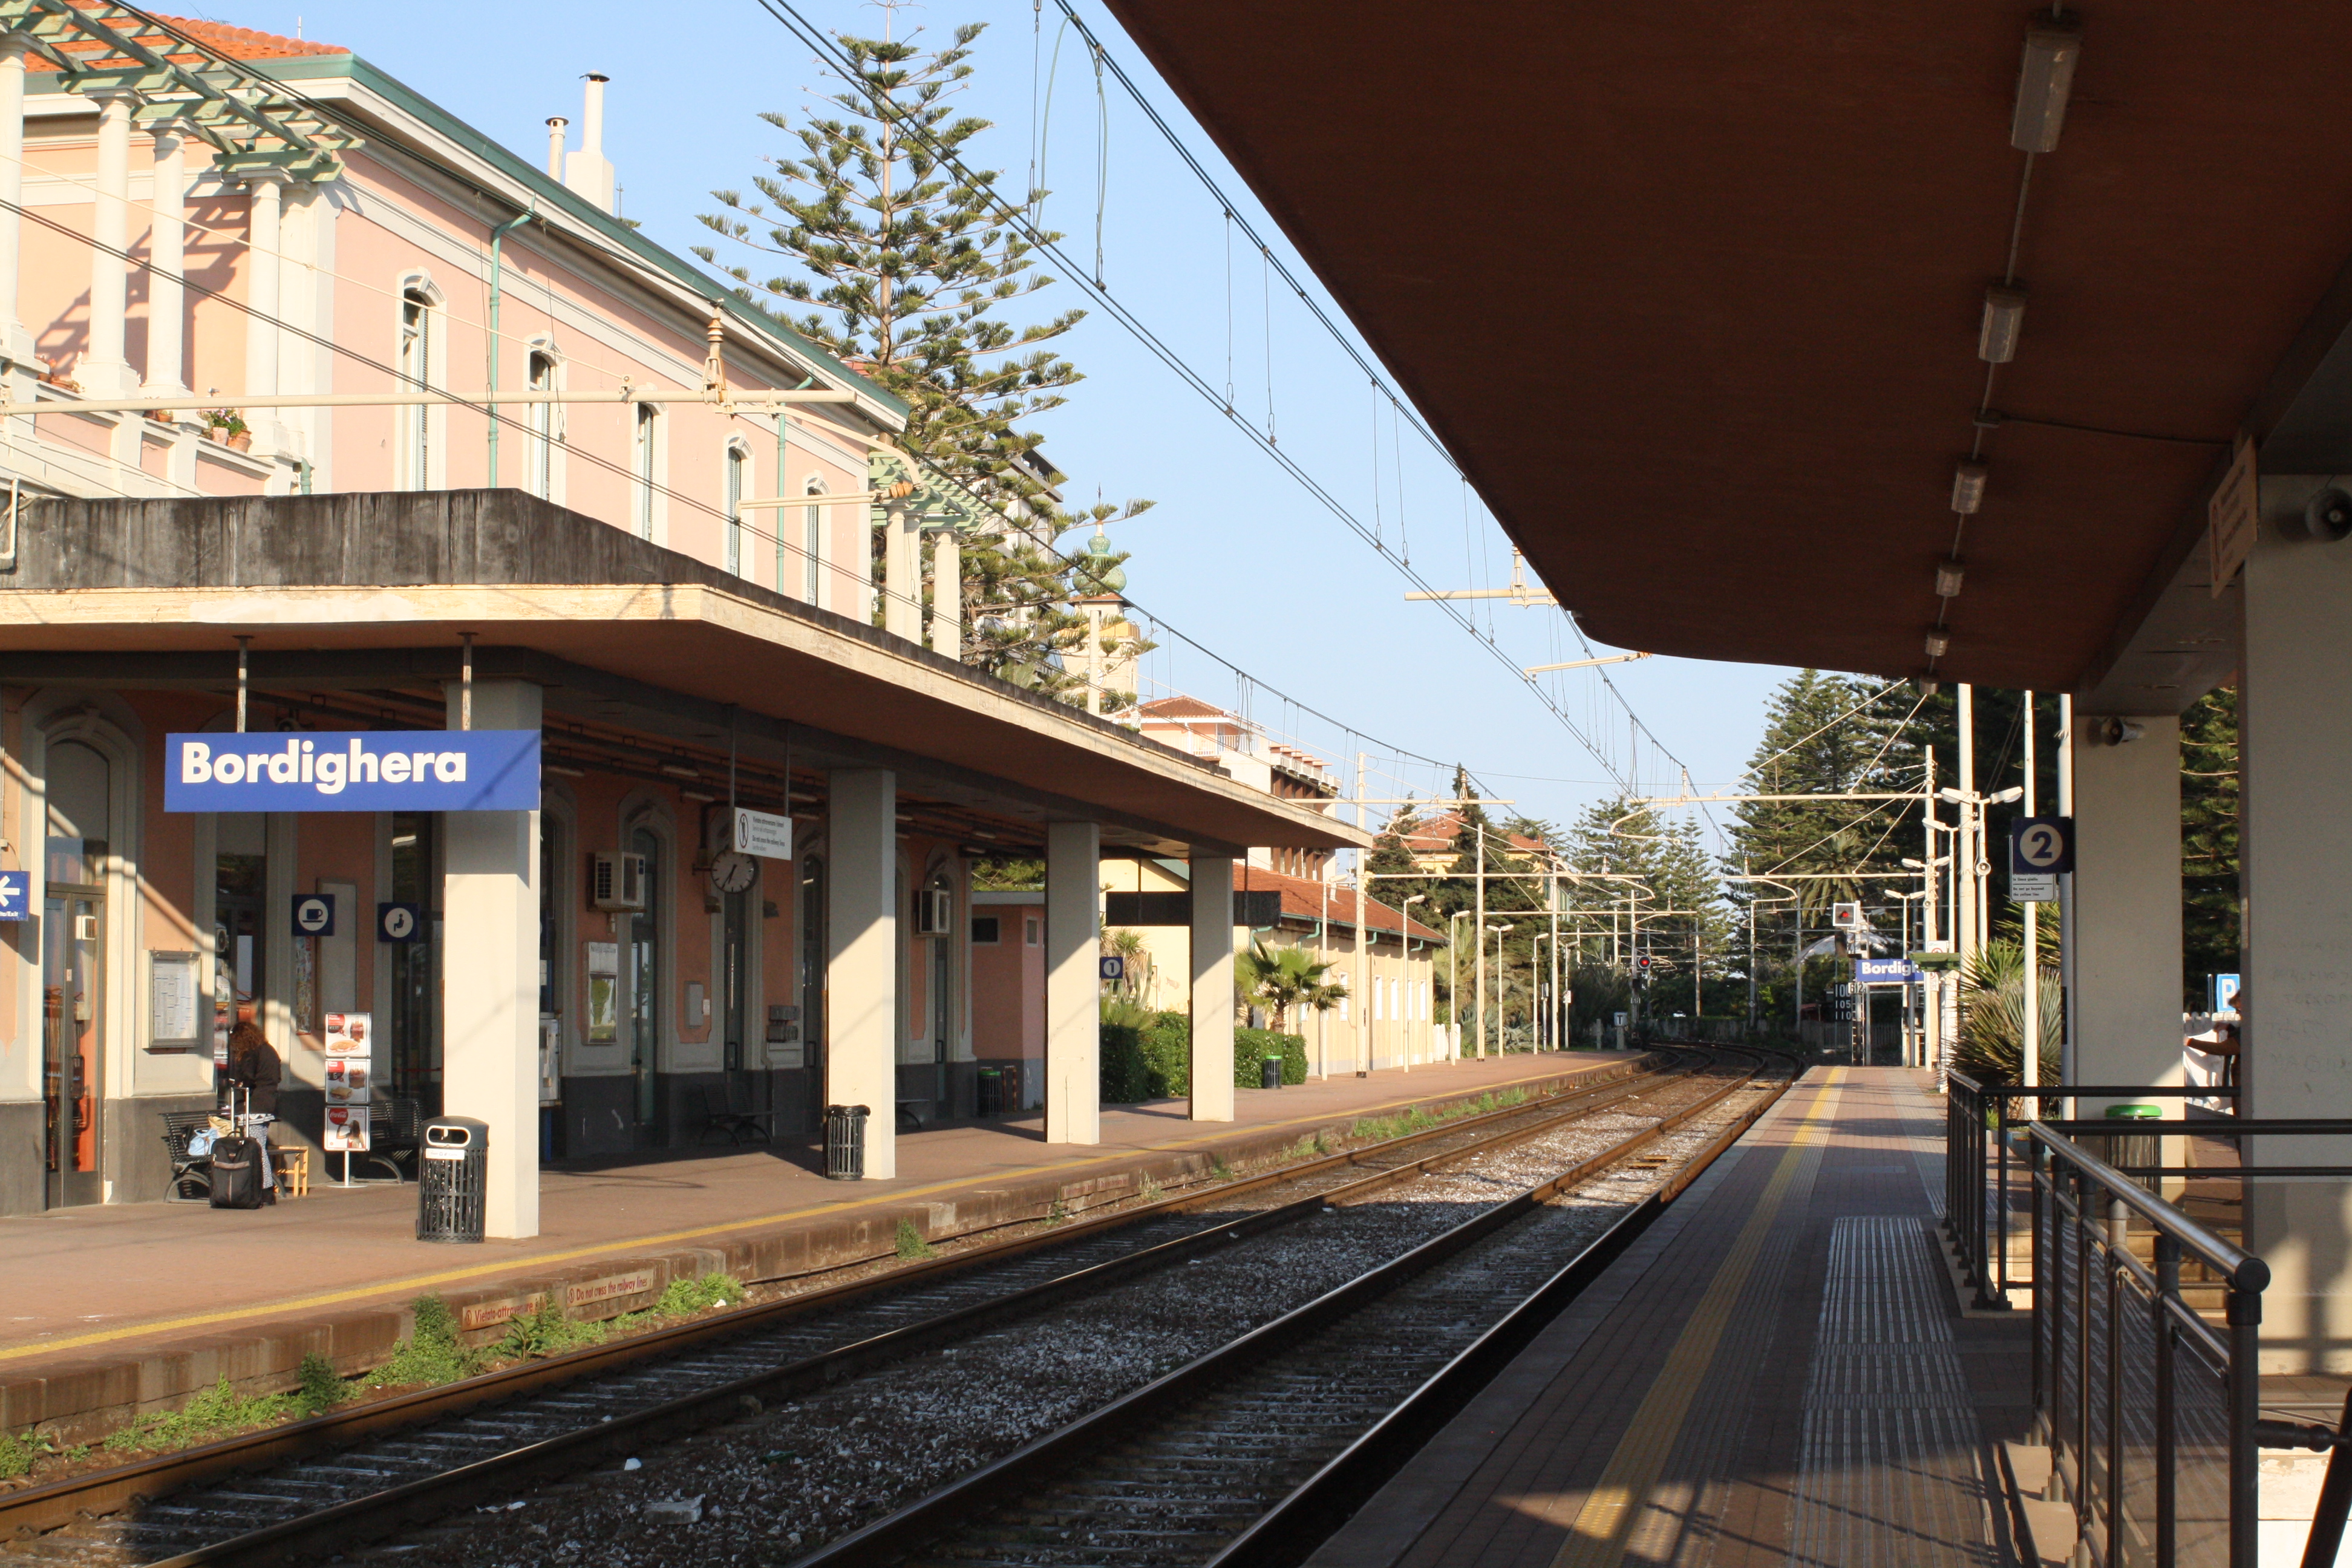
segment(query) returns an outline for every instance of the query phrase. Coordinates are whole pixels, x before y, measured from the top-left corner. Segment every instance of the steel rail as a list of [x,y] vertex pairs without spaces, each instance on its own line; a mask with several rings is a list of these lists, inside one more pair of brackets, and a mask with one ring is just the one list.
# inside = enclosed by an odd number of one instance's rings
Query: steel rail
[[[1590,1180],[1754,1083],[1766,1064],[1760,1056],[1754,1068],[1661,1121],[1184,1365],[862,1528],[791,1562],[790,1568],[874,1568],[893,1563],[1025,1490],[1034,1489],[1085,1456],[1104,1451],[1148,1425],[1223,1388],[1236,1373],[1319,1333],[1433,1267],[1530,1213],[1553,1195]],[[1620,1237],[1619,1248],[1632,1239],[1619,1221],[1600,1240]],[[1520,1319],[1521,1330],[1530,1332],[1546,1320]],[[1550,1303],[1553,1313],[1574,1293],[1568,1289]],[[1667,1199],[1664,1189],[1646,1202],[1660,1209]],[[1717,1139],[1706,1159],[1729,1143]]]
[[1233,1182],[1220,1183],[1093,1220],[982,1247],[788,1298],[190,1449],[0,1496],[0,1535],[21,1537],[220,1479],[667,1357],[948,1275],[986,1267],[1265,1189],[1384,1161],[1430,1142],[1492,1131],[1462,1147],[1374,1170],[1367,1176],[898,1330],[252,1532],[162,1562],[179,1566],[289,1552],[313,1531],[348,1533],[358,1521],[390,1512],[398,1522],[459,1506],[458,1494],[508,1489],[590,1438],[612,1441],[732,1416],[742,1396],[807,1391],[961,1335],[985,1319],[1016,1314],[1112,1284],[1119,1278],[1315,1215],[1328,1203],[1349,1201],[1447,1163],[1530,1140],[1688,1074],[1696,1064],[1677,1068],[1654,1051],[1605,1076],[1542,1098]]

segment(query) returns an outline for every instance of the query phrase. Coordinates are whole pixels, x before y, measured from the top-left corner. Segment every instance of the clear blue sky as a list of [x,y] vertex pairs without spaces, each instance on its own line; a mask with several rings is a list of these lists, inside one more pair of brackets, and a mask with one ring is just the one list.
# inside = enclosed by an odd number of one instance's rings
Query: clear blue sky
[[[1458,759],[1530,814],[1561,819],[1609,791],[1601,764],[1496,658],[1431,605],[1406,605],[1394,565],[1356,537],[1100,310],[1055,345],[1087,374],[1066,407],[1042,420],[1049,455],[1071,478],[1069,500],[1153,498],[1155,510],[1118,531],[1136,602],[1271,687],[1391,747],[1450,763]],[[1003,0],[898,6],[895,26],[942,39],[959,22],[986,21],[966,108],[995,122],[972,149],[1015,193],[1029,181],[1033,124],[1044,123],[1047,219],[1087,267],[1096,254],[1097,169],[1104,173],[1101,241],[1107,286],[1222,391],[1231,365],[1234,408],[1263,428],[1270,383],[1279,442],[1370,525],[1377,504],[1382,542],[1441,586],[1493,585],[1507,578],[1508,545],[1438,458],[1376,404],[1370,388],[1294,299],[1269,298],[1265,270],[1220,211],[1112,84],[1106,132],[1088,60],[1073,35],[1062,40],[1050,119],[1033,111],[1055,41],[1059,12]],[[651,12],[595,0],[489,5],[415,0],[395,10],[355,0],[215,0],[184,13],[343,45],[535,161],[551,113],[579,121],[582,73],[610,74],[607,143],[630,218],[678,251],[710,237],[695,220],[714,188],[749,189],[761,157],[794,149],[756,113],[777,109],[797,120],[818,73],[807,52],[748,0],[681,0]],[[1657,658],[1607,671],[1652,732],[1704,784],[1730,780],[1752,750],[1775,668]],[[1095,0],[1080,10],[1261,232],[1276,233]],[[1516,665],[1580,657],[1559,612],[1496,605],[1476,618]],[[1628,722],[1594,670],[1548,677],[1560,710],[1627,768]],[[1231,707],[1240,689],[1229,672],[1165,636],[1144,677]],[[1247,698],[1253,716],[1339,763],[1350,741],[1259,689]],[[879,5],[801,0],[818,26],[879,35],[887,18]],[[1645,737],[1637,749],[1643,784],[1671,788],[1675,766]],[[1391,782],[1426,795],[1446,782],[1428,767],[1406,766]],[[1040,313],[1087,304],[1067,282],[1032,301]]]

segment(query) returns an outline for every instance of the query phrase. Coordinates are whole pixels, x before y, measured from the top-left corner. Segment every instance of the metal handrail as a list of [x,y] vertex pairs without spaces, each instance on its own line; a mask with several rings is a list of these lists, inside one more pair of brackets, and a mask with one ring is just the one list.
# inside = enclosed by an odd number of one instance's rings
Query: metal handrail
[[[1967,1283],[1975,1290],[1971,1305],[1979,1310],[2006,1310],[2014,1282],[2010,1275],[2011,1133],[2035,1119],[2011,1116],[2011,1102],[2078,1099],[2237,1099],[2238,1086],[2074,1084],[2027,1086],[1979,1081],[1956,1069],[1948,1074],[1947,1186],[1944,1221]],[[2232,1129],[2259,1130],[2233,1116],[2191,1123],[2197,1135],[2233,1136]],[[2181,1123],[2134,1121],[2132,1131]],[[2112,1133],[2124,1130],[2102,1121],[2095,1131]],[[2051,1124],[2092,1131],[2076,1121]],[[2343,1131],[2340,1123],[2324,1130]]]
[[[2267,1263],[2223,1239],[2050,1124],[2035,1121],[2026,1127],[2032,1177],[2035,1277],[2032,1374],[2037,1423],[2051,1449],[2053,1475],[2069,1489],[2081,1540],[2105,1565],[2118,1564],[2127,1538],[2153,1539],[2157,1568],[2175,1568],[2179,1547],[2179,1351],[2186,1345],[2222,1387],[2227,1429],[2229,1568],[2255,1568],[2258,1559],[2258,1440],[2260,1299],[2271,1278]],[[2154,1346],[2150,1420],[2153,1517],[2126,1523],[2134,1507],[2126,1468],[2125,1388],[2138,1379],[2129,1363],[2123,1322],[2135,1293],[2144,1300]],[[2194,1258],[2227,1283],[2226,1333],[2217,1333],[2183,1298],[2180,1278],[2184,1254]],[[2135,1215],[2153,1229],[2154,1267],[2144,1264],[2129,1250],[2130,1226]]]

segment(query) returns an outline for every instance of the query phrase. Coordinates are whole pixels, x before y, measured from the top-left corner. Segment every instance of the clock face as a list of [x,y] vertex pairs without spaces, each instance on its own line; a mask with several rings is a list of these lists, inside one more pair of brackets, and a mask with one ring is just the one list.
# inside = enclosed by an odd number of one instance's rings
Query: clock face
[[713,887],[721,893],[734,893],[747,889],[756,879],[757,866],[752,858],[738,851],[728,850],[716,857],[710,866],[709,876]]

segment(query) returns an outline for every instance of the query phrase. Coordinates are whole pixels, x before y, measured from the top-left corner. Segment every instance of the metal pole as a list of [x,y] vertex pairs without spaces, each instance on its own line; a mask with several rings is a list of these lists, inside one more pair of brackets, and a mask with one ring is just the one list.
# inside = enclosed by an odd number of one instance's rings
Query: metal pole
[[1976,949],[1976,924],[1974,865],[1976,858],[1971,825],[1971,800],[1975,793],[1972,686],[1964,682],[1958,687],[1957,713],[1958,749],[1958,789],[1962,796],[1953,853],[1953,870],[1957,917],[1956,949],[1963,973]]
[[1475,830],[1476,876],[1475,898],[1475,927],[1474,933],[1475,1004],[1474,1021],[1477,1033],[1476,1056],[1483,1060],[1486,1054],[1486,992],[1484,940],[1486,922],[1485,831],[1482,825]]
[[[2074,963],[2074,876],[2070,871],[2060,878],[2061,909],[2060,955],[2062,994],[2062,1032],[2061,1082],[2079,1081],[2074,1058],[2075,1049]],[[2059,813],[2071,818],[2074,811],[2072,734],[2073,713],[2071,695],[2062,693],[2059,699],[2058,771]],[[2075,1111],[2070,1100],[2062,1113],[2071,1119]]]
[[248,724],[249,655],[250,636],[239,636],[236,639],[238,645],[237,680],[236,698],[236,731],[239,733],[247,733]]
[[[1362,1047],[1360,1061],[1356,1069],[1357,1077],[1366,1077],[1374,1064],[1372,1026],[1375,1011],[1370,991],[1370,935],[1367,922],[1367,893],[1369,867],[1362,850],[1358,850],[1356,870],[1355,948],[1358,1006],[1358,1027],[1355,1033]],[[1368,758],[1360,750],[1357,757],[1357,825],[1360,832],[1367,826],[1367,806],[1363,804]]]
[[[2248,1289],[2233,1279],[2226,1301],[2231,1352],[2229,1375],[2229,1568],[2259,1568],[2260,1458],[2253,1432],[2259,1412],[2259,1360],[2262,1299],[2258,1289]],[[2259,1260],[2249,1260],[2240,1269],[2263,1267]]]
[[473,716],[474,658],[473,640],[475,633],[461,633],[463,643],[461,679],[460,731],[471,731]]
[[[2038,949],[2038,902],[2029,901],[2022,905],[2023,968],[2022,972],[2021,1068],[2021,1082],[2030,1088],[2041,1083],[2040,1057],[2042,1040],[2041,1023]],[[2037,762],[2034,694],[2030,689],[2022,693],[2021,726],[2023,737],[2023,808],[2028,817],[2035,814]]]

